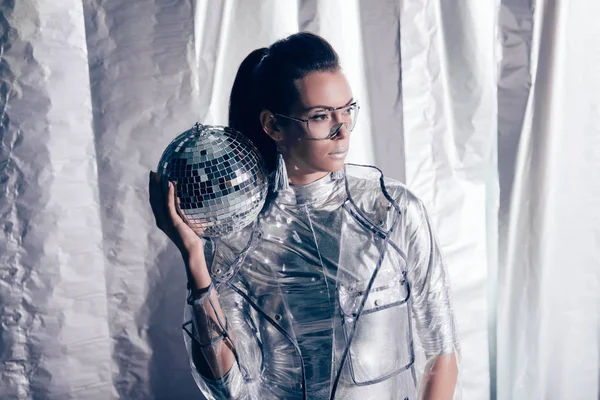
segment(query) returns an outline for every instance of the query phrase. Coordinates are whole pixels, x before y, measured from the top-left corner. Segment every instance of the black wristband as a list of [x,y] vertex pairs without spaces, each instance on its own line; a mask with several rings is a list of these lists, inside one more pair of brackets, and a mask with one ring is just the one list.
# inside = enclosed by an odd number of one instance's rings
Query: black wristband
[[213,282],[206,288],[194,289],[191,288],[191,285],[188,281],[188,292],[187,303],[190,305],[197,305],[202,303],[204,299],[207,295],[213,288]]

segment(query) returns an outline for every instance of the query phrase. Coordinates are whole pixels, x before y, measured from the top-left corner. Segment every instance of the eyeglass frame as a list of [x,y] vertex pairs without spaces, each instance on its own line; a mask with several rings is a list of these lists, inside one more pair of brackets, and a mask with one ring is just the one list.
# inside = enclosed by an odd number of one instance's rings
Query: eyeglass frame
[[[338,136],[342,126],[347,124],[346,122],[342,122],[337,129],[336,129],[326,137],[324,138],[305,137],[302,139],[307,140],[321,141],[328,140],[332,140]],[[331,112],[354,106],[356,106],[356,118],[357,120],[360,107],[357,100],[347,105],[335,108],[322,108],[325,110]],[[304,119],[296,117],[286,115],[278,113],[272,113],[275,115],[299,122],[306,123],[307,131],[310,132],[310,128],[309,125],[310,119]],[[350,132],[355,128],[356,122],[355,123]]]

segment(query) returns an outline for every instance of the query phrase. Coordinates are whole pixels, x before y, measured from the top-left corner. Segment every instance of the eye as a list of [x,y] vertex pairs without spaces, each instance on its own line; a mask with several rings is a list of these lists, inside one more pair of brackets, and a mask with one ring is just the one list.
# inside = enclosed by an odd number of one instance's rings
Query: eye
[[315,121],[324,121],[329,120],[329,114],[327,113],[321,113],[309,117],[310,120]]
[[343,110],[344,114],[349,114],[354,111],[356,110],[356,104],[351,104],[351,105],[347,107]]

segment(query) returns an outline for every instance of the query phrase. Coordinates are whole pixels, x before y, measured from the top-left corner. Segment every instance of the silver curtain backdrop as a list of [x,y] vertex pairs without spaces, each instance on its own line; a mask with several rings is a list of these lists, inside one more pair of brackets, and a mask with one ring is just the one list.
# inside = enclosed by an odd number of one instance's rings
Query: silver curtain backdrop
[[0,6],[0,356],[0,399],[201,399],[192,379],[183,345],[181,328],[185,291],[184,267],[175,249],[156,228],[147,201],[147,175],[170,140],[197,121],[220,124],[227,122],[227,100],[236,69],[246,53],[294,32],[308,30],[321,34],[335,46],[361,106],[360,121],[353,135],[349,162],[378,164],[388,175],[405,182],[427,203],[447,261],[462,342],[461,389],[463,400],[599,399],[600,392],[600,262],[596,250],[600,245],[600,23],[600,2],[593,0],[131,0],[4,0]]

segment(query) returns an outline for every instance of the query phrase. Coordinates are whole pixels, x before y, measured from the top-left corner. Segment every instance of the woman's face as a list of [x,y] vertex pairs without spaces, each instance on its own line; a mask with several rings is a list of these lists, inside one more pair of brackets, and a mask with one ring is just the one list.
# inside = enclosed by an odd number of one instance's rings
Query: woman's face
[[[282,133],[283,139],[280,143],[290,178],[294,176],[332,172],[342,169],[349,147],[350,133],[347,126],[342,124],[339,132],[336,137],[330,140],[306,140],[307,137],[315,136],[308,131],[305,123],[276,116],[277,123]],[[304,119],[321,119],[326,108],[336,108],[346,106],[355,101],[348,82],[344,74],[340,70],[331,72],[313,72],[295,82],[299,97],[290,111],[289,116]],[[343,109],[333,113],[335,117],[332,122],[337,127],[341,124],[343,116]],[[317,125],[311,121],[311,129]]]

